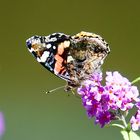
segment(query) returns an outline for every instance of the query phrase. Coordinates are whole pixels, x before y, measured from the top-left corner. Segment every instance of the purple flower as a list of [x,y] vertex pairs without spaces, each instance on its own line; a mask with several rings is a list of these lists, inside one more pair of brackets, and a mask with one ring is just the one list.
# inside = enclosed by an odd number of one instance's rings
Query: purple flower
[[0,136],[1,138],[4,133],[5,131],[5,126],[3,113],[1,111],[0,114]]
[[139,100],[136,104],[136,106],[140,111],[140,102]]
[[101,127],[104,127],[105,124],[109,124],[111,122],[112,116],[110,112],[106,111],[107,112],[100,112],[98,116],[96,116],[95,124],[99,123]]
[[[82,101],[85,108],[87,112],[89,118],[95,117],[95,122],[96,124],[100,124],[102,128],[105,124],[108,124],[113,120],[120,117],[120,114],[118,114],[118,110],[121,111],[127,111],[133,108],[133,107],[135,104],[137,108],[140,109],[140,103],[139,92],[136,86],[132,86],[128,79],[122,76],[121,76],[119,72],[115,71],[116,72],[106,72],[105,85],[103,86],[101,82],[103,78],[102,77],[102,73],[94,73],[89,79],[84,81],[81,86],[82,87],[79,87],[77,91],[80,96],[81,94]],[[134,121],[134,116],[133,119]],[[135,118],[136,119],[139,117]]]
[[88,105],[87,103],[85,106],[86,111],[87,109],[87,114],[89,118],[91,118],[95,116],[97,114],[98,114],[99,109],[100,111],[100,106],[98,105],[100,105],[98,101],[94,100],[93,99],[92,104]]
[[131,85],[131,84],[128,79],[125,79],[127,78],[121,76],[118,72],[112,72],[114,73],[108,72],[107,71],[106,84],[106,89],[111,89],[109,90],[108,91],[113,94],[110,94],[110,98],[112,99],[112,105],[117,109],[121,109],[119,110],[125,111],[132,108],[135,105],[131,102],[138,100],[138,97],[139,93],[136,87]]
[[140,127],[140,111],[139,109],[134,117],[133,115],[130,121],[133,132],[134,131],[138,130]]

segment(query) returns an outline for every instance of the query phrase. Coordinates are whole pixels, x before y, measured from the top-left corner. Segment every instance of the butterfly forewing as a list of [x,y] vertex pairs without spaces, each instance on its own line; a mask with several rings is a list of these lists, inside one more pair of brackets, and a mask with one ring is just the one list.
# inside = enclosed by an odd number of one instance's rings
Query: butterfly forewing
[[67,73],[66,66],[67,65],[66,63],[69,50],[70,42],[70,38],[69,36],[62,33],[54,33],[48,36],[37,36],[37,35],[30,38],[26,41],[28,48],[28,49],[33,55],[39,63],[40,63],[51,72],[58,76],[59,77],[66,80],[69,80],[69,74]]

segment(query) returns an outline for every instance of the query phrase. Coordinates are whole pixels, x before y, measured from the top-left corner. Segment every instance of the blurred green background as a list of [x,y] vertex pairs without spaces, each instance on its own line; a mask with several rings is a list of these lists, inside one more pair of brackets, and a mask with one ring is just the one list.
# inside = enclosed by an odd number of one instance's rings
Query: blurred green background
[[140,19],[140,0],[129,1],[125,0],[124,1],[118,0],[119,1],[105,0],[62,0],[56,1],[50,0],[3,0],[0,5],[0,48],[1,52],[0,57],[0,110],[4,113],[6,124],[6,132],[2,140],[67,140],[78,139],[82,140],[89,139],[91,140],[96,139],[100,140],[105,139],[112,140],[117,140],[122,139],[118,128],[106,128],[102,129],[98,126],[94,125],[93,120],[89,120],[82,105],[80,100],[74,97],[73,95],[69,96],[62,90],[61,90],[49,95],[45,95],[45,91],[65,84],[66,83],[49,72],[40,65],[36,61],[28,51],[25,44],[26,39],[34,35],[48,35],[54,32],[63,32],[67,34],[73,35],[81,31],[87,31],[96,33],[102,36],[110,44],[111,52],[103,66],[103,72],[111,70],[111,71],[118,70],[123,75],[132,80],[140,75]]

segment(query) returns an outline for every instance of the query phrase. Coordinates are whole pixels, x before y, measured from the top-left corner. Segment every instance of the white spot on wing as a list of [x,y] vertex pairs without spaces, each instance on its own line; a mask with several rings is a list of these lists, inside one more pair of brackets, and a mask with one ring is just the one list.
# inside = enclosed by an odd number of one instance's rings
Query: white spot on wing
[[50,52],[46,51],[45,51],[40,58],[41,62],[45,62],[49,56]]
[[40,62],[41,62],[41,60],[38,56],[37,58],[37,61]]
[[66,48],[70,46],[70,41],[64,41],[64,47]]
[[53,46],[54,51],[56,48],[56,46]]
[[48,49],[51,48],[51,44],[47,44],[46,46]]

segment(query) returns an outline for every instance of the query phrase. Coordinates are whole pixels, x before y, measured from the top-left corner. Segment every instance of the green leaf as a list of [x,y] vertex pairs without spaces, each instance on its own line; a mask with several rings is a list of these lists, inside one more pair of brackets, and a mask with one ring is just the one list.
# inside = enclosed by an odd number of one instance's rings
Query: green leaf
[[128,132],[124,130],[122,130],[121,133],[123,135],[123,139],[126,140],[130,140],[129,137]]
[[140,138],[136,133],[132,131],[128,132],[124,130],[122,130],[121,133],[123,136],[124,140],[140,140]]
[[140,138],[135,132],[131,131],[129,133],[130,140],[140,140]]

